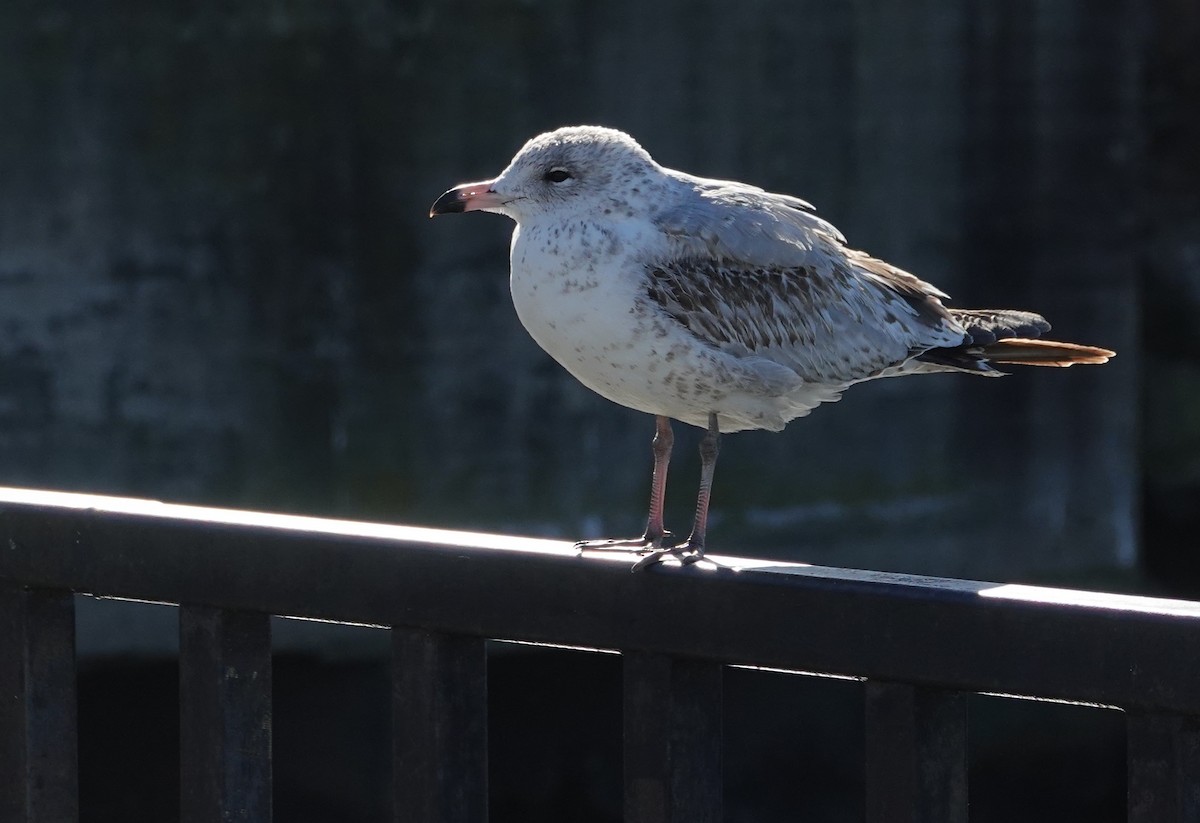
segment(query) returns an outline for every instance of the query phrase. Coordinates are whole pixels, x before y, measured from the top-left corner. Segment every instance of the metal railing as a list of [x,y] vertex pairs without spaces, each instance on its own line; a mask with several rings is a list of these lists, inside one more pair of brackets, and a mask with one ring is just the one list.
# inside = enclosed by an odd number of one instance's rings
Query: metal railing
[[479,823],[487,818],[487,685],[485,641],[490,638],[619,651],[624,655],[624,818],[631,823],[720,821],[722,666],[731,663],[865,679],[867,820],[948,822],[967,821],[967,692],[1001,693],[1092,703],[1126,710],[1128,734],[1128,818],[1135,823],[1169,823],[1200,820],[1200,603],[720,558],[725,570],[666,564],[632,575],[628,557],[578,557],[567,543],[174,505],[122,499],[0,488],[0,820],[67,821],[78,819],[74,593],[179,604],[182,821],[266,821],[271,816],[271,614],[391,627],[395,820]]

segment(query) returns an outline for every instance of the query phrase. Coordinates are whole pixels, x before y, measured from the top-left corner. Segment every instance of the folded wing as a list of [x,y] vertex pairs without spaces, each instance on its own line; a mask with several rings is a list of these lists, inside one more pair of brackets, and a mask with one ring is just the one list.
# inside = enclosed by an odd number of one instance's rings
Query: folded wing
[[873,376],[931,348],[960,345],[966,338],[964,329],[941,303],[942,292],[914,276],[863,253],[846,248],[840,231],[814,214],[806,202],[740,184],[687,178],[683,203],[661,213],[655,221],[668,240],[665,258],[647,262],[649,299],[703,341],[739,356],[764,357],[794,370],[805,382],[850,383]]

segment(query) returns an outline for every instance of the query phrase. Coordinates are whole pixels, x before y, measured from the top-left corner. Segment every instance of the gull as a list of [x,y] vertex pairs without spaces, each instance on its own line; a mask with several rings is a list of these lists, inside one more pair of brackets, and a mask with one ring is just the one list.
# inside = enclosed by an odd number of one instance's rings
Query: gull
[[[608,400],[656,416],[649,512],[643,536],[629,540],[580,541],[578,549],[629,549],[643,555],[635,570],[672,556],[687,564],[704,557],[710,495],[721,434],[751,429],[777,431],[822,403],[836,401],[849,386],[873,379],[944,372],[1001,377],[1000,365],[1064,366],[1105,363],[1115,352],[1090,346],[1039,339],[1051,327],[1042,316],[1028,311],[959,309],[946,306],[947,294],[917,277],[855,248],[805,200],[738,182],[704,178],[660,166],[630,135],[610,128],[573,125],[529,139],[497,178],[453,187],[434,202],[429,216],[476,211],[499,213],[516,221],[510,248],[510,291],[519,320],[537,343],[580,382]],[[700,442],[701,477],[690,537],[671,546],[663,518],[664,493],[673,441],[672,419],[706,430]]]

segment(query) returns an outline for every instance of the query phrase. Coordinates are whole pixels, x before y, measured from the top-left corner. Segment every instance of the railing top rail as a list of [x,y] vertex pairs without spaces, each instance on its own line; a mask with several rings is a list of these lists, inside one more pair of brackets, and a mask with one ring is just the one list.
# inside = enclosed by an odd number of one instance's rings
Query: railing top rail
[[0,581],[130,599],[197,604],[371,625],[403,625],[484,637],[610,649],[643,650],[719,661],[1113,705],[1127,708],[1200,714],[1195,672],[1200,670],[1200,603],[718,557],[725,570],[665,564],[631,575],[629,557],[578,557],[567,542],[167,504],[152,501],[0,487]]

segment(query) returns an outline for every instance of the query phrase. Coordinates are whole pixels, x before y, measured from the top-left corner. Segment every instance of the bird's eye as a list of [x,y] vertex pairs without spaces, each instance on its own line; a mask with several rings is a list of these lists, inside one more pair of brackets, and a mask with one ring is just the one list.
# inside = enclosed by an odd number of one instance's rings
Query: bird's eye
[[570,172],[562,168],[553,168],[545,173],[543,177],[544,180],[554,183],[561,183],[571,178]]

